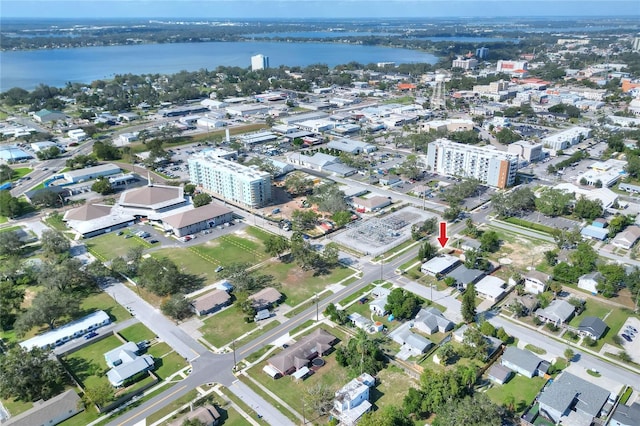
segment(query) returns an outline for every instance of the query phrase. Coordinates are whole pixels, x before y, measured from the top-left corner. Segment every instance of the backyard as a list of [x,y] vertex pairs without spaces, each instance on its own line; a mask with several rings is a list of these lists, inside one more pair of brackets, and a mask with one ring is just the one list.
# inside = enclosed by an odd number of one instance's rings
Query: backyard
[[128,327],[120,331],[119,330],[119,334],[128,341],[139,342],[145,340],[150,340],[156,337],[154,333],[150,330],[142,323],[138,323]]
[[543,387],[546,381],[544,378],[540,377],[527,378],[520,375],[515,375],[510,381],[503,385],[492,383],[492,387],[486,391],[486,395],[495,403],[502,406],[510,395],[514,397],[517,412],[522,413]]
[[613,338],[617,335],[627,318],[633,315],[631,311],[626,309],[607,305],[591,298],[586,301],[586,310],[571,320],[569,324],[574,327],[578,327],[581,321],[586,317],[592,316],[602,319],[609,327],[602,338],[598,340],[596,344],[592,349],[596,350],[600,350],[605,343],[620,347],[614,342]]
[[239,337],[257,327],[257,323],[247,323],[244,319],[245,315],[241,310],[237,304],[234,304],[220,312],[219,312],[204,320],[204,325],[199,329],[203,334],[204,339],[217,348],[223,347]]

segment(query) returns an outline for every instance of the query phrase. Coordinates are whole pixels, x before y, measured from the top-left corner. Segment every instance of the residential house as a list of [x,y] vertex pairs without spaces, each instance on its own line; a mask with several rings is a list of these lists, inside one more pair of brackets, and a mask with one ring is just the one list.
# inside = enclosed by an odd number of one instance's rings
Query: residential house
[[505,366],[513,371],[526,377],[531,378],[539,373],[539,367],[542,361],[542,360],[530,351],[517,348],[517,347],[510,346],[505,349],[501,359],[501,365]]
[[335,393],[335,398],[332,412],[342,425],[348,426],[352,426],[356,424],[359,418],[371,409],[372,405],[369,401],[369,389],[375,385],[375,379],[367,373],[363,373],[358,377],[352,380]]
[[554,422],[559,423],[577,425],[581,424],[586,426],[591,425],[594,419],[599,416],[602,408],[609,398],[610,392],[605,389],[565,371],[560,374],[551,384],[544,388],[539,397],[540,413]]
[[496,303],[504,297],[507,286],[505,281],[497,277],[489,275],[490,276],[484,276],[475,286],[476,291],[479,296]]
[[363,316],[358,313],[353,313],[348,316],[348,318],[353,324],[356,328],[359,328],[366,331],[371,327],[372,327],[373,323],[371,320]]
[[258,311],[257,311],[255,316],[254,317],[254,321],[256,322],[268,319],[269,318],[273,315],[272,314],[268,309],[263,309]]
[[398,358],[405,359],[412,355],[418,355],[427,351],[434,344],[430,340],[422,336],[411,331],[411,323],[404,323],[399,327],[392,331],[389,336],[392,340],[402,346],[402,351],[406,354]]
[[437,256],[422,264],[421,268],[421,272],[428,275],[436,277],[446,274],[461,264],[461,260],[453,256],[447,255],[440,255],[442,256]]
[[578,282],[578,287],[582,289],[586,290],[593,294],[598,294],[597,286],[603,282],[604,278],[601,273],[596,271],[580,276]]
[[452,277],[455,281],[455,285],[459,290],[464,291],[469,284],[474,284],[484,277],[485,275],[484,271],[477,269],[472,269],[468,268],[463,264],[461,264],[446,274],[447,277]]
[[581,235],[588,238],[603,241],[607,238],[608,234],[608,230],[598,227],[592,225],[588,225],[581,230]]
[[524,288],[526,292],[533,294],[538,294],[543,293],[546,289],[550,277],[546,274],[536,271],[529,271],[524,277]]
[[396,175],[383,175],[385,176],[380,176],[379,181],[381,185],[387,186],[391,186],[400,183],[401,181],[400,177]]
[[462,239],[460,243],[460,247],[463,251],[476,250],[480,250],[481,244],[480,242],[474,239]]
[[604,334],[608,327],[604,321],[599,318],[590,316],[583,319],[578,327],[578,330],[580,334],[590,337],[596,340],[600,339]]
[[81,399],[73,389],[71,389],[45,401],[41,400],[34,402],[32,408],[15,416],[10,417],[5,423],[3,420],[3,426],[25,426],[48,425],[55,425],[61,423],[67,419],[84,410],[84,406],[81,402]]
[[252,303],[252,305],[256,310],[267,309],[281,300],[282,295],[279,291],[272,287],[267,287],[254,294],[249,296],[248,298]]
[[371,312],[377,315],[382,316],[387,313],[386,307],[387,303],[387,298],[391,291],[385,287],[377,286],[370,293],[375,299],[369,303],[369,307]]
[[152,356],[147,354],[140,356],[138,354],[138,348],[136,344],[132,342],[128,342],[104,354],[105,360],[108,366],[112,367],[107,373],[107,377],[112,386],[117,387],[123,386],[127,382],[132,380],[140,374],[153,369],[155,366],[155,362]]
[[452,330],[454,326],[454,323],[447,319],[437,308],[430,307],[420,309],[413,321],[413,327],[427,334],[433,334],[437,332],[443,333]]
[[630,406],[619,404],[613,413],[610,418],[609,426],[635,426],[640,425],[640,403],[635,402]]
[[542,321],[552,323],[557,326],[570,320],[574,313],[576,307],[565,301],[556,299],[549,304],[546,308],[540,308],[535,311],[535,315]]
[[219,289],[213,291],[195,299],[191,302],[191,306],[196,315],[200,316],[215,312],[230,303],[231,297],[227,291]]
[[618,247],[626,249],[630,249],[637,241],[640,237],[640,227],[633,225],[627,227],[624,231],[620,233],[613,239],[612,244]]
[[488,378],[493,381],[501,385],[506,383],[513,375],[513,371],[503,365],[499,364],[494,364],[490,369],[488,373]]
[[220,414],[214,406],[206,403],[206,405],[198,407],[194,409],[185,415],[180,417],[171,423],[167,426],[182,426],[185,421],[196,421],[205,426],[214,426],[219,424],[221,418]]
[[323,329],[317,327],[315,330],[278,354],[273,356],[268,360],[268,364],[283,376],[295,371],[300,368],[308,366],[309,361],[328,352],[336,342],[337,338]]

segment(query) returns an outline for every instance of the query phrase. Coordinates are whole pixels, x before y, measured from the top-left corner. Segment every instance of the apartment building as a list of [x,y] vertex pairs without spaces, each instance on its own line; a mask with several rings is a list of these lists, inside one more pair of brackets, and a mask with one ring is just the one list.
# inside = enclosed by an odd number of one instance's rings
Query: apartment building
[[271,180],[271,175],[256,168],[242,165],[235,162],[216,157],[204,151],[191,157],[188,161],[190,181],[218,198],[243,207],[254,208],[260,208],[268,204],[271,200],[272,195]]
[[261,54],[259,54],[251,57],[251,65],[252,71],[261,70],[269,68],[269,57]]
[[576,126],[552,135],[548,136],[542,140],[543,145],[555,151],[566,149],[591,136],[591,129],[578,126]]
[[469,178],[475,178],[488,185],[499,188],[505,188],[514,184],[518,165],[518,155],[503,152],[490,147],[477,147],[453,142],[446,139],[438,139],[428,145],[425,164],[430,170],[442,175],[455,176]]

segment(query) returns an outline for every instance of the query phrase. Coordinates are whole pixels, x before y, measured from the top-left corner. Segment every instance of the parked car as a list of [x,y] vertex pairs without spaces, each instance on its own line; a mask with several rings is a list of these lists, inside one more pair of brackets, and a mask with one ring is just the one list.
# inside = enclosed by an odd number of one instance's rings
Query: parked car
[[98,336],[98,333],[93,331],[84,335],[84,339],[86,339],[87,340],[92,338]]
[[633,341],[632,340],[627,334],[621,334],[621,338],[622,337],[629,342]]
[[635,327],[628,325],[626,328],[633,331],[635,333],[639,332],[638,331]]
[[225,268],[222,266],[218,266],[215,270],[216,273],[220,272]]
[[159,243],[158,242],[158,240],[154,239],[153,239],[148,242],[151,244]]

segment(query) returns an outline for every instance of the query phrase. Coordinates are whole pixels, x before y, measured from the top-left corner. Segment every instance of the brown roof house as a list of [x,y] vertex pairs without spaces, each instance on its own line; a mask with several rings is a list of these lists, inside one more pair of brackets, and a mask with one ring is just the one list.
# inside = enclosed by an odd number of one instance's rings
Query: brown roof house
[[185,415],[180,417],[173,422],[169,423],[169,426],[182,426],[185,421],[191,420],[195,420],[199,421],[202,425],[207,426],[213,426],[218,424],[221,418],[220,414],[214,406],[207,403],[206,405],[196,408]]
[[252,302],[252,306],[257,310],[267,309],[278,302],[282,298],[282,294],[279,291],[272,287],[267,287],[254,294],[249,296],[248,299]]
[[337,338],[323,329],[318,328],[278,354],[272,357],[268,360],[268,364],[281,374],[285,375],[304,367],[308,366],[309,361],[328,352],[336,342]]
[[5,423],[3,422],[3,426],[28,426],[53,425],[58,424],[84,410],[81,400],[77,393],[73,390],[69,390],[45,401],[42,400],[36,401],[31,409],[16,416],[12,417]]
[[201,296],[195,299],[190,303],[196,315],[201,316],[214,312],[229,304],[232,297],[225,291],[217,288],[216,290]]
[[232,211],[225,207],[214,203],[206,205],[172,215],[162,219],[165,230],[173,232],[178,237],[196,233],[229,222],[233,219]]

